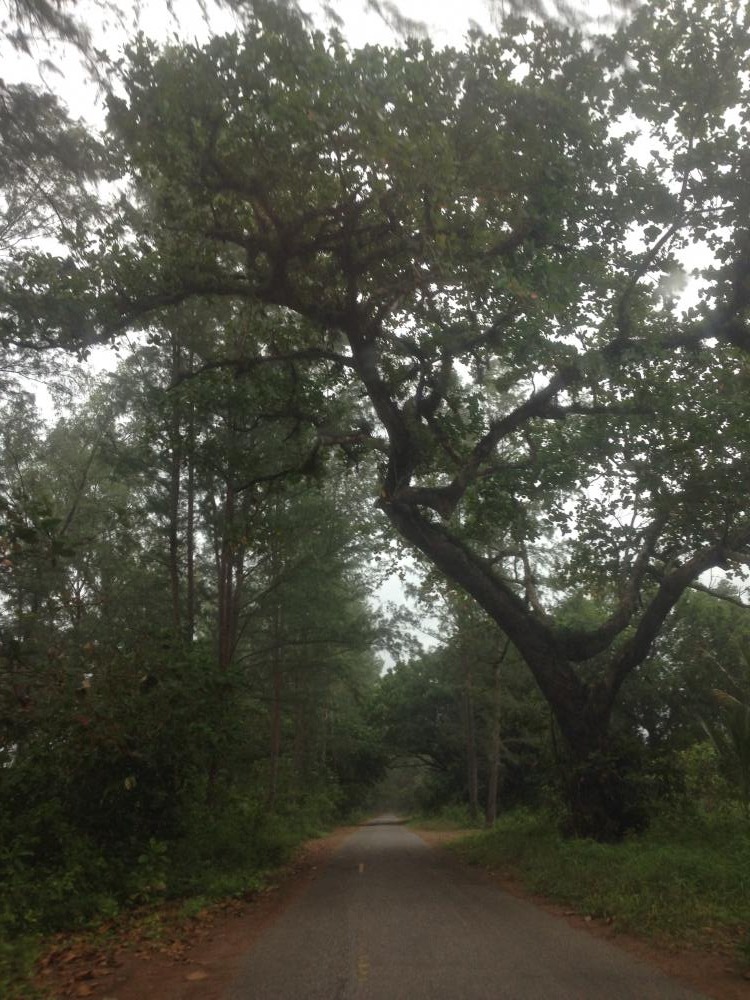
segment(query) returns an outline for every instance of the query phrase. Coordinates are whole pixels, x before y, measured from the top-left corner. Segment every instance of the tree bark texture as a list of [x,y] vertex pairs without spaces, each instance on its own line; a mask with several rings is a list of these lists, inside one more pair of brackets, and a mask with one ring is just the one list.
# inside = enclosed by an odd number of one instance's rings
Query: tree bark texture
[[[270,745],[269,780],[267,802],[269,810],[274,810],[277,801],[281,752],[281,745],[283,673],[281,651],[279,643],[275,643],[273,652],[272,675],[272,699]],[[277,605],[274,617],[275,624],[274,631],[280,636],[280,610]]]
[[485,826],[493,827],[497,818],[498,790],[500,767],[502,699],[502,666],[510,646],[510,640],[506,639],[503,647],[494,666],[490,726],[488,745],[488,779],[487,798],[485,814]]
[[464,692],[465,745],[466,749],[467,786],[470,816],[475,820],[479,813],[478,772],[478,760],[476,740],[476,723],[473,684],[473,674],[470,661],[467,653],[463,651],[462,656],[463,664]]
[[[188,644],[192,644],[195,634],[196,599],[195,588],[195,498],[196,490],[195,475],[196,471],[195,460],[196,429],[194,404],[190,403],[187,433],[186,529],[186,612],[185,633]],[[193,356],[191,351],[189,362],[190,372],[193,367]]]

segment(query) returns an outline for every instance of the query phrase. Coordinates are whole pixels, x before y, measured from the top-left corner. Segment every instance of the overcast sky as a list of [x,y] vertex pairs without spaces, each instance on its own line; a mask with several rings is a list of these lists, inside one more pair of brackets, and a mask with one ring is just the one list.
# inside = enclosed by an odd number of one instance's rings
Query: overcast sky
[[[233,30],[235,22],[231,12],[211,7],[207,21],[197,0],[179,0],[174,5],[175,15],[170,14],[165,0],[144,0],[137,9],[135,4],[120,3],[124,12],[121,18],[106,15],[96,3],[84,2],[77,6],[81,20],[90,29],[95,47],[106,51],[111,58],[116,59],[129,39],[139,31],[158,41],[204,41],[213,34],[219,34]],[[487,4],[482,0],[467,0],[463,3],[422,0],[399,0],[399,8],[405,17],[427,25],[436,44],[460,46],[472,22],[491,30],[491,20]],[[65,101],[73,114],[100,121],[103,103],[74,49],[65,48],[52,58],[62,71],[59,75],[51,70],[41,71],[42,82]],[[353,47],[369,44],[396,44],[399,40],[383,18],[365,8],[365,4],[359,0],[342,0],[335,6],[344,22],[343,32]],[[3,53],[3,78],[10,83],[26,80],[40,81],[39,65],[47,54],[47,47],[41,43],[29,58]],[[315,0],[305,0],[303,6],[325,29],[326,23]]]

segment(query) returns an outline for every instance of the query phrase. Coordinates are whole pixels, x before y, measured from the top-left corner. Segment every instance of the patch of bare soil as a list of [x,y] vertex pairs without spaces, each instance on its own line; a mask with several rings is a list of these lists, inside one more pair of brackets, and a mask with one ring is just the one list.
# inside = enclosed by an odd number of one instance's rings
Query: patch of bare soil
[[268,887],[245,898],[218,903],[192,917],[181,915],[179,907],[161,907],[135,915],[129,925],[119,921],[95,935],[57,938],[40,964],[36,985],[53,1000],[91,999],[108,1000],[221,1000],[255,940],[318,875],[353,828],[339,828],[333,834],[307,842]]
[[[740,967],[735,954],[736,941],[717,933],[712,949],[677,948],[667,943],[658,943],[619,931],[614,922],[597,919],[554,903],[545,897],[530,892],[519,877],[508,871],[496,871],[472,867],[472,871],[480,872],[491,883],[519,898],[526,899],[548,912],[565,920],[572,926],[606,940],[639,958],[656,966],[675,979],[715,1000],[748,1000],[750,996],[750,973]],[[413,831],[432,847],[439,848],[474,831],[426,831],[415,829]],[[451,853],[452,862],[461,865],[461,861]]]

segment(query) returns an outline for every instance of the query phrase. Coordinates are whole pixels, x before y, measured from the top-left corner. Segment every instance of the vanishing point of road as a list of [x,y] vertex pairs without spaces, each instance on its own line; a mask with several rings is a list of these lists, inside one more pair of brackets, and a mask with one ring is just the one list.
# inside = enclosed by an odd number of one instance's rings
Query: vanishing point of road
[[232,1000],[700,1000],[700,996],[612,945],[569,926],[567,922],[496,888],[480,874],[457,864],[399,824],[395,817],[384,816],[370,822],[348,837],[317,881],[257,940],[228,996]]

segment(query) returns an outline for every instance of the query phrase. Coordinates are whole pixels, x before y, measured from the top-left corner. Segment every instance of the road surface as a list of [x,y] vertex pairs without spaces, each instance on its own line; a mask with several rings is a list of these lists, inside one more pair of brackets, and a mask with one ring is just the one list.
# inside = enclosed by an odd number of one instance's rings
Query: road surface
[[571,927],[566,922],[489,884],[480,874],[453,862],[397,823],[394,817],[379,817],[350,836],[317,881],[257,941],[229,995],[230,1000],[699,1000],[700,996],[606,942]]

